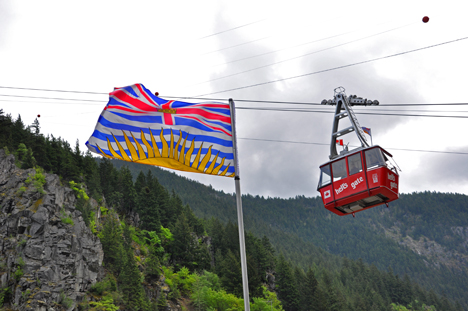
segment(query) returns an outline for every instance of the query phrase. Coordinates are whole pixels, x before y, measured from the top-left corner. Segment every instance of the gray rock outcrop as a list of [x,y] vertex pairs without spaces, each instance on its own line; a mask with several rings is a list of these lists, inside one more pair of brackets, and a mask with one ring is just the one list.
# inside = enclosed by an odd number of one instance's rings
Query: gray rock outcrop
[[84,297],[91,286],[102,278],[103,272],[102,263],[104,254],[99,240],[86,225],[79,211],[75,208],[76,198],[72,189],[62,186],[59,176],[44,173],[45,182],[34,182],[35,169],[23,170],[16,167],[14,155],[7,155],[0,149],[0,287],[6,304],[13,310],[73,310]]

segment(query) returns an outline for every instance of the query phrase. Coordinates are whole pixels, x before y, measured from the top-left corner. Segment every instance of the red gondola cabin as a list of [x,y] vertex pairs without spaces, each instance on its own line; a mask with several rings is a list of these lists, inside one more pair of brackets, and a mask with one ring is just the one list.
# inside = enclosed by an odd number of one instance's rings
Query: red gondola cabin
[[320,192],[325,208],[336,214],[341,216],[368,209],[381,204],[386,204],[399,198],[398,190],[399,176],[396,168],[388,161],[393,156],[378,145],[365,148],[359,148],[336,158],[320,166],[321,170],[319,184],[317,190]]

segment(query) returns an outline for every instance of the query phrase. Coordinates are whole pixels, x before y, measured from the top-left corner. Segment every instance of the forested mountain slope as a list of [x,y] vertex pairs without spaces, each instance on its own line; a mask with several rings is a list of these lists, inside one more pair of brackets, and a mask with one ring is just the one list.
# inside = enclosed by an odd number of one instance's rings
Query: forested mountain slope
[[[425,192],[423,193],[404,194],[388,208],[381,206],[356,214],[356,218],[336,216],[324,209],[320,197],[310,198],[299,196],[290,199],[270,198],[248,195],[243,195],[243,204],[245,228],[257,235],[267,235],[277,248],[285,252],[285,256],[306,268],[310,263],[307,254],[317,255],[323,250],[337,255],[355,259],[360,258],[382,270],[391,269],[402,276],[406,273],[427,288],[461,301],[468,301],[468,215],[468,195]],[[184,203],[190,204],[196,215],[203,218],[215,217],[223,221],[236,221],[235,198],[233,194],[228,194],[156,167],[144,167],[143,170],[151,170],[162,185],[179,193]],[[128,165],[133,174],[142,170],[141,166],[114,160],[115,167]]]
[[[247,257],[252,302],[264,311],[273,309],[266,301],[271,301],[275,310],[295,311],[360,310],[414,310],[467,310],[464,257],[466,253],[465,196],[449,194],[415,194],[404,196],[389,210],[378,208],[359,214],[358,218],[334,216],[323,208],[319,199],[300,197],[285,199],[244,196]],[[78,141],[73,150],[68,142],[53,136],[42,136],[37,118],[32,126],[25,126],[20,117],[15,120],[0,109],[0,146],[6,154],[14,154],[16,167],[35,170],[34,180],[39,179],[39,172],[59,175],[60,182],[71,187],[78,199],[76,206],[86,224],[103,243],[104,261],[108,274],[104,280],[93,285],[93,295],[99,293],[89,304],[147,310],[165,310],[171,302],[174,307],[184,299],[196,306],[224,310],[242,310],[239,295],[241,286],[237,228],[235,224],[235,197],[160,169],[132,163],[97,159],[80,151]],[[11,292],[17,287],[15,281],[4,283],[3,276],[20,271],[20,267],[0,263],[1,284],[0,303],[13,304]],[[108,208],[88,205],[91,197]],[[25,187],[8,191],[20,197]],[[1,203],[3,216],[10,216],[4,209],[11,205]],[[48,195],[37,186],[34,195]],[[4,192],[3,199],[9,202],[13,199]],[[437,290],[424,290],[419,284]],[[16,282],[21,281],[19,272]]]

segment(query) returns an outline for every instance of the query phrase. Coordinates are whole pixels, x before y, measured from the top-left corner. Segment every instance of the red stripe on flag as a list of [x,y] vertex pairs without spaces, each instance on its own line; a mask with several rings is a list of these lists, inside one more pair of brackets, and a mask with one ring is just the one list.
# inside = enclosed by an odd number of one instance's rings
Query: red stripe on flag
[[171,109],[171,106],[170,106],[174,101],[175,100],[171,100],[166,103],[162,105],[161,104],[161,108],[166,109]]
[[[163,113],[164,121],[165,124],[168,125],[174,125],[173,118],[171,113]],[[171,109],[171,106],[170,106],[174,101],[175,100],[170,100],[170,101],[162,105],[161,106],[162,109]]]
[[177,114],[192,115],[198,115],[207,119],[219,121],[231,124],[231,118],[223,115],[221,115],[214,113],[198,108],[177,108]]
[[145,103],[140,100],[129,95],[122,90],[117,90],[115,91],[110,93],[110,95],[123,102],[126,103],[130,104],[137,108],[141,110],[148,111],[156,111],[157,108],[149,105]]
[[125,111],[134,113],[138,113],[143,114],[148,113],[144,111],[139,111],[132,109],[120,106],[107,106],[106,105],[105,110],[110,109],[116,109]]
[[146,93],[143,89],[142,90],[141,84],[136,84],[136,85],[140,92],[149,102],[153,103],[158,106]]

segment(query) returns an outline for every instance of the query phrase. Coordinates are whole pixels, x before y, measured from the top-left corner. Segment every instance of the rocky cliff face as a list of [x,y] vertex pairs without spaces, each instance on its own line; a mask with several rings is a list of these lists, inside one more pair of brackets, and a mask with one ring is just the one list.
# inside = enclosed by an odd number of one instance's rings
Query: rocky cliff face
[[14,310],[72,310],[83,298],[92,285],[102,277],[103,250],[99,240],[89,229],[84,222],[80,212],[75,209],[76,200],[73,190],[62,186],[58,176],[44,173],[43,179],[35,178],[37,173],[34,169],[24,170],[16,168],[14,155],[6,156],[4,151],[0,150],[0,301]]
[[426,237],[422,236],[418,239],[414,239],[408,235],[403,236],[397,221],[391,228],[386,228],[381,226],[387,236],[395,241],[399,244],[407,247],[417,254],[426,258],[424,261],[427,267],[431,266],[438,268],[442,265],[458,270],[464,270],[468,269],[468,228],[458,227],[452,227],[450,228],[454,235],[459,235],[462,239],[459,250],[450,249]]

